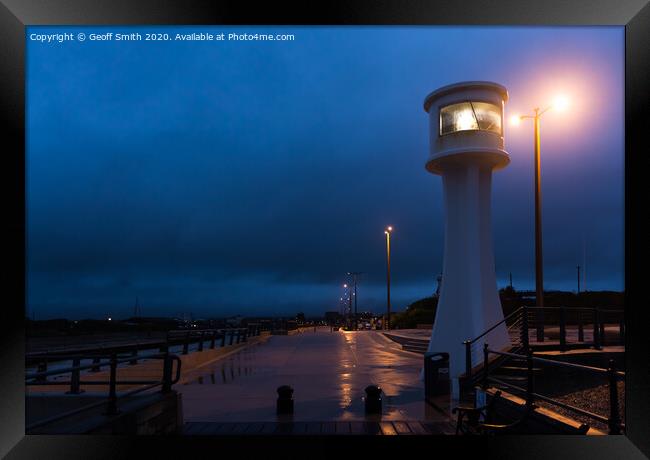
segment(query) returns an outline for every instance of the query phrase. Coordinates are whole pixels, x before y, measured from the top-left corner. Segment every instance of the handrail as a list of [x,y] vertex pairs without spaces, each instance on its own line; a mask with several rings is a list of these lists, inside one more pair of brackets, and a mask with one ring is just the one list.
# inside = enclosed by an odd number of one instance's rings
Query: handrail
[[519,308],[512,312],[503,319],[488,329],[480,335],[473,339],[469,340],[470,345],[471,344],[475,342],[493,330],[498,326],[506,321],[521,311],[523,307],[519,307]]
[[[617,371],[614,366],[614,361],[610,359],[608,369],[571,363],[537,357],[529,350],[527,355],[522,355],[489,349],[488,343],[484,343],[484,363],[482,372],[483,388],[487,390],[488,382],[493,382],[508,388],[525,393],[526,407],[532,407],[535,399],[541,400],[549,403],[608,424],[610,434],[619,434],[624,425],[620,422],[617,383],[620,378],[625,377],[625,372]],[[533,367],[535,362],[544,363],[560,367],[576,369],[583,371],[593,372],[607,375],[610,399],[609,401],[610,409],[609,417],[605,417],[540,394],[534,391],[534,380]],[[489,359],[489,354],[493,354],[527,361],[527,388],[520,387],[490,376]]]
[[[98,355],[115,352],[120,353],[134,352],[140,350],[147,350],[178,345],[187,345],[196,343],[209,342],[219,339],[224,339],[228,335],[235,335],[239,333],[245,341],[247,336],[255,335],[259,335],[261,331],[258,325],[252,325],[252,328],[213,329],[191,330],[178,330],[168,331],[166,336],[162,338],[143,341],[127,342],[122,342],[106,345],[101,344],[98,346],[85,346],[73,348],[51,350],[36,352],[30,352],[25,355],[26,361],[32,362],[40,360],[45,360],[52,361],[62,354],[66,355],[75,354],[95,354],[95,356],[90,356],[87,358],[94,358]],[[221,346],[225,346],[225,341],[222,341]],[[187,353],[186,349],[183,354]]]
[[[32,373],[24,375],[27,381],[49,376],[56,375],[65,374],[78,371],[106,366],[110,366],[112,361],[107,361],[83,365],[73,366],[66,368]],[[180,379],[180,366],[181,360],[177,355],[168,353],[156,353],[156,354],[118,359],[113,360],[116,365],[135,360],[156,359],[166,359],[166,357],[178,363],[176,377],[172,380],[172,384],[177,383]],[[56,385],[66,385],[71,383],[68,381],[51,381],[49,382],[26,382],[27,385],[39,385],[43,384]],[[89,357],[81,356],[62,356],[61,360],[90,359]],[[95,381],[80,383],[84,384],[94,385],[105,384],[107,382]],[[125,381],[119,384],[135,384],[140,383],[140,381]],[[95,355],[90,358],[95,358]],[[150,383],[148,381],[143,383]]]
[[[588,366],[579,364],[571,363],[532,356],[531,359],[535,362],[541,362],[553,365],[560,367],[567,367],[590,371],[599,373],[603,374],[607,374],[610,370],[604,368],[600,368],[592,366]],[[524,360],[530,358],[526,355],[522,355],[499,351],[489,350],[488,349],[489,353],[500,355],[507,356]],[[616,371],[617,376],[621,377],[625,377],[625,372],[621,371]]]
[[[53,385],[70,385],[71,393],[79,394],[81,385],[109,385],[108,399],[89,404],[36,422],[26,426],[26,430],[31,430],[40,426],[50,423],[95,407],[107,405],[105,415],[112,416],[117,414],[117,400],[141,392],[160,386],[163,394],[170,392],[172,386],[180,381],[182,360],[176,355],[165,352],[132,358],[117,359],[116,354],[112,354],[108,362],[93,363],[93,365],[78,365],[62,369],[32,373],[26,375],[26,385],[46,384]],[[131,380],[118,381],[116,370],[119,363],[129,362],[135,359],[163,359],[162,380],[148,381]],[[79,376],[79,372],[85,369],[110,365],[109,381],[81,382]],[[40,382],[32,380],[49,376],[50,375],[71,373],[71,381],[50,381]],[[146,385],[118,395],[116,389],[117,385]],[[85,357],[73,356],[68,358],[77,362]],[[173,361],[177,363],[175,376],[172,377]]]

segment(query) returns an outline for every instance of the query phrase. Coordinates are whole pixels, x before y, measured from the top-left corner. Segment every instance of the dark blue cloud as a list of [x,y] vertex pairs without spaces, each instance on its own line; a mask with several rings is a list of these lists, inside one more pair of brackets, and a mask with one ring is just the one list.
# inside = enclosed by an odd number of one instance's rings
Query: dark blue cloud
[[[294,42],[91,42],[48,45],[27,41],[27,147],[28,305],[40,316],[95,316],[130,313],[136,294],[151,313],[208,315],[319,312],[336,309],[347,270],[365,271],[359,290],[361,308],[384,309],[385,260],[383,226],[395,225],[392,257],[394,302],[398,308],[435,290],[435,276],[441,271],[443,239],[441,180],[423,170],[428,146],[428,122],[421,104],[427,93],[440,86],[461,80],[494,80],[509,88],[508,113],[531,109],[558,88],[573,97],[569,113],[547,115],[542,124],[542,157],[546,285],[550,288],[574,288],[575,264],[582,264],[585,245],[588,289],[623,289],[623,28],[516,28],[392,27],[330,28],[284,27],[251,29],[296,34]],[[494,174],[493,219],[497,275],[502,285],[512,271],[516,287],[530,288],[534,285],[532,127],[506,128],[506,147],[512,158],[511,166]],[[33,31],[64,30],[38,27]]]

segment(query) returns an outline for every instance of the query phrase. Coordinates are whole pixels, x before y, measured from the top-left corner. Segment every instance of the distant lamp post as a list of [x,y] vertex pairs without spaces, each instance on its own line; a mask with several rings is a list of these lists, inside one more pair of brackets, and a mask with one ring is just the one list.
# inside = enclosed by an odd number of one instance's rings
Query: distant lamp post
[[576,266],[577,272],[577,293],[579,296],[580,292],[580,265],[578,265]]
[[568,99],[563,96],[558,96],[551,105],[542,110],[539,108],[533,108],[534,115],[513,116],[511,119],[514,125],[518,125],[523,119],[532,119],[534,122],[534,150],[535,184],[535,250],[536,284],[537,326],[537,339],[540,343],[544,341],[544,324],[543,271],[542,230],[541,201],[541,181],[540,158],[540,119],[543,114],[552,108],[560,111],[565,110],[568,106]]
[[348,284],[344,284],[343,287],[349,291],[347,291],[348,295],[348,299],[347,297],[348,302],[348,306],[347,310],[348,310],[347,314],[348,322],[348,326],[350,325],[351,319],[352,302],[352,298]]
[[386,243],[387,265],[387,315],[386,320],[385,329],[390,330],[391,325],[390,321],[391,311],[390,286],[390,236],[393,230],[392,226],[388,226],[384,232],[386,236]]
[[355,330],[359,329],[358,328],[358,312],[357,308],[358,304],[357,287],[358,276],[362,274],[362,272],[347,272],[347,275],[352,276],[353,280],[353,284],[354,288],[353,292],[354,300],[354,320]]

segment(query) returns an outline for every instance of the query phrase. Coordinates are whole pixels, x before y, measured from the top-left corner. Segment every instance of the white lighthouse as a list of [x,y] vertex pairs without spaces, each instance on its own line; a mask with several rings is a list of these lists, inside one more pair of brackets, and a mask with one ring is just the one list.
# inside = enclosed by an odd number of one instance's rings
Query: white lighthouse
[[[503,109],[508,97],[506,88],[496,83],[473,81],[445,86],[429,94],[425,99],[424,108],[429,115],[430,139],[430,153],[425,167],[429,172],[442,176],[445,213],[443,276],[437,310],[428,352],[448,352],[450,356],[450,372],[454,397],[458,396],[458,376],[465,371],[465,348],[462,342],[476,337],[503,319],[496,282],[491,225],[491,189],[492,171],[503,168],[510,163],[509,155],[504,149],[503,124]],[[505,324],[501,324],[472,346],[472,362],[475,366],[483,361],[482,346],[486,341],[492,349],[499,350],[511,345]]]

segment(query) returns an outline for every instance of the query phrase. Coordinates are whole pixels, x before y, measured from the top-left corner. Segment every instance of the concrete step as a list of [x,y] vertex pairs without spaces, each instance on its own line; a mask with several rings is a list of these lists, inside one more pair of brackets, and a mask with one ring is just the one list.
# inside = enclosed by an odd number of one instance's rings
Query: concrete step
[[523,382],[527,381],[527,377],[525,376],[517,376],[502,374],[491,374],[490,377],[493,377],[499,380],[501,380],[507,382]]
[[[510,375],[525,375],[528,371],[527,367],[519,366],[502,366],[497,368],[498,372]],[[540,373],[543,369],[534,367],[532,370],[534,374]]]
[[413,344],[402,344],[402,349],[406,351],[409,351],[422,354],[426,353],[426,352],[428,348],[428,343],[427,345]]

